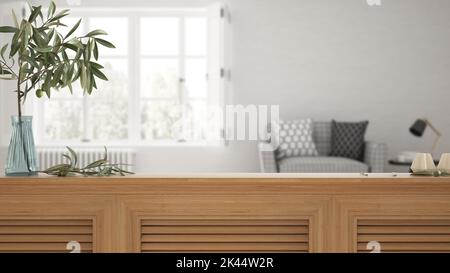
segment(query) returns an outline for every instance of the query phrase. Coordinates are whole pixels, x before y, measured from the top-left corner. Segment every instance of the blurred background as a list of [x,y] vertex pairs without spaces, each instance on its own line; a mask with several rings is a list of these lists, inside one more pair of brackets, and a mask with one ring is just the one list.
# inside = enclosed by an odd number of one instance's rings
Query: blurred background
[[[260,172],[257,141],[217,141],[224,134],[223,119],[209,114],[208,107],[223,107],[228,104],[257,105],[279,105],[281,119],[311,118],[317,121],[352,121],[369,120],[366,139],[384,143],[389,146],[388,158],[394,158],[403,151],[429,151],[434,137],[430,129],[420,138],[411,135],[407,128],[418,118],[427,118],[442,132],[442,138],[436,149],[436,155],[450,150],[450,117],[448,113],[450,97],[450,0],[406,0],[382,1],[381,6],[371,6],[364,0],[225,0],[221,2],[212,0],[126,0],[56,0],[57,8],[71,8],[71,15],[61,21],[70,26],[83,19],[77,33],[81,35],[95,29],[105,29],[117,49],[101,49],[100,60],[110,81],[101,83],[92,96],[84,96],[80,88],[75,88],[73,96],[66,90],[61,90],[50,99],[28,98],[26,113],[33,116],[35,139],[38,147],[107,147],[132,149],[135,154],[133,163],[137,172]],[[2,171],[10,135],[10,116],[15,114],[14,94],[10,83],[2,81],[0,85],[0,167]],[[11,8],[21,14],[24,2],[0,0],[0,25],[11,25]],[[33,0],[29,4],[48,6],[48,1]],[[0,36],[0,44],[6,44],[6,36]],[[388,166],[387,171],[396,170],[396,166]]]

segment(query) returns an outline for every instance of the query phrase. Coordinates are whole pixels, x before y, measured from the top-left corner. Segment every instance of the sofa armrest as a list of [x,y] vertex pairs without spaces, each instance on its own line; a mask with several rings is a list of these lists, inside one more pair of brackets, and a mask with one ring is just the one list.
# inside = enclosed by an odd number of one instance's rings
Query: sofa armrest
[[278,168],[276,159],[275,155],[275,151],[270,143],[260,142],[262,143],[258,143],[258,152],[260,163],[260,168],[261,172],[266,173],[276,173],[278,172]]
[[387,165],[388,148],[386,144],[382,143],[366,142],[365,145],[365,150],[364,161],[369,167],[369,171],[375,173],[382,173],[385,171],[386,163]]

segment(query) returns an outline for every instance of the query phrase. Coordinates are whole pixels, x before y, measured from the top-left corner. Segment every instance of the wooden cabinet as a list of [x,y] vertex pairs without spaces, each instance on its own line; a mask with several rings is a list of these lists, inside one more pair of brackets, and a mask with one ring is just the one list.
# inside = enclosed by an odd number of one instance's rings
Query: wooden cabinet
[[81,252],[367,252],[367,242],[378,241],[382,252],[450,252],[450,178],[312,178],[277,175],[269,177],[256,175],[252,177],[159,178],[155,177],[75,178],[36,177],[18,178],[0,177],[0,252],[70,252],[66,248],[68,241],[80,242]]

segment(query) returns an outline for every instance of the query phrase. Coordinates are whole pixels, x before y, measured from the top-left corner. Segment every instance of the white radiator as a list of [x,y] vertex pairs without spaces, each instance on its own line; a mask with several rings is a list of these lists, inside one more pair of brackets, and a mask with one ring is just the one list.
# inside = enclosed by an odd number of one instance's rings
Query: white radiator
[[[40,170],[44,170],[50,167],[60,164],[69,162],[61,154],[69,154],[68,150],[65,148],[44,148],[37,148],[38,160]],[[121,166],[121,168],[128,171],[133,171],[133,167],[135,155],[135,151],[131,149],[119,148],[108,148],[108,161],[113,164],[125,164]],[[84,167],[91,163],[104,157],[104,148],[73,148],[77,154],[78,158],[77,167]]]

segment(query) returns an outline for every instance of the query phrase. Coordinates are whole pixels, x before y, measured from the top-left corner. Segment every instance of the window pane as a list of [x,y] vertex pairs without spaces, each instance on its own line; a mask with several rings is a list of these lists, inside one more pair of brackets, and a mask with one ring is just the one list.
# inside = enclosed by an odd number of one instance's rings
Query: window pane
[[183,136],[185,140],[201,141],[206,139],[206,133],[208,128],[207,123],[208,116],[207,109],[207,105],[205,101],[192,101],[188,104],[187,108],[185,121],[183,129]]
[[141,136],[143,140],[175,140],[180,138],[181,109],[177,103],[173,101],[147,101],[142,104],[141,118],[142,122],[142,127]]
[[50,100],[46,100],[44,106],[45,111],[44,118],[45,134],[44,139],[47,140],[59,141],[64,140],[81,140],[83,135],[82,133],[83,127],[83,119],[82,102],[80,99],[74,100],[62,100],[52,99]]
[[90,27],[89,31],[96,29],[101,29],[107,32],[109,34],[106,36],[100,36],[97,38],[105,39],[113,43],[116,48],[112,49],[104,47],[99,44],[98,46],[100,47],[99,52],[100,58],[103,56],[108,56],[112,55],[115,56],[119,55],[123,56],[128,54],[128,19],[123,17],[95,17],[90,19]]
[[169,18],[141,18],[141,53],[145,55],[178,55],[179,51],[179,18]]
[[128,94],[127,90],[128,76],[128,68],[127,59],[105,59],[100,63],[106,68],[103,70],[109,81],[97,80],[98,90],[95,90],[89,98],[89,108],[90,124],[88,124],[92,131],[92,138],[95,140],[125,140],[128,136]]
[[89,105],[90,105],[89,111],[90,115],[89,124],[92,128],[93,140],[100,140],[104,141],[117,140],[126,140],[128,136],[128,126],[127,128],[128,114],[127,109],[128,105],[126,100],[122,99],[116,101],[107,97],[107,99],[90,101]]
[[[76,82],[72,84],[72,93],[71,93],[69,88],[63,88],[58,90],[56,89],[52,89],[51,92],[51,99],[55,99],[64,98],[68,99],[81,98],[83,95],[83,91],[79,83],[80,82]],[[47,98],[47,97],[44,93],[44,97]]]
[[202,98],[206,98],[207,92],[207,81],[206,76],[207,72],[206,71],[207,67],[205,59],[188,59],[186,62],[186,88],[190,97]]
[[105,58],[98,61],[105,68],[101,70],[107,77],[109,81],[104,81],[100,79],[95,78],[97,86],[97,90],[94,90],[90,97],[91,98],[101,97],[104,98],[111,96],[118,96],[125,97],[127,96],[128,76],[128,61],[126,58],[122,58],[112,59]]
[[207,52],[207,25],[206,18],[202,17],[195,17],[191,18],[186,18],[185,22],[186,42],[185,55],[197,55],[206,56]]
[[173,98],[178,96],[179,75],[178,68],[178,59],[146,59],[141,61],[141,84],[142,96],[147,97],[158,97]]

